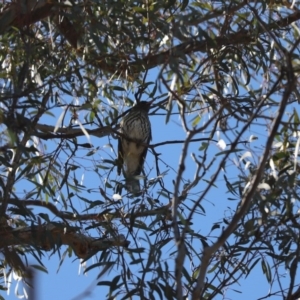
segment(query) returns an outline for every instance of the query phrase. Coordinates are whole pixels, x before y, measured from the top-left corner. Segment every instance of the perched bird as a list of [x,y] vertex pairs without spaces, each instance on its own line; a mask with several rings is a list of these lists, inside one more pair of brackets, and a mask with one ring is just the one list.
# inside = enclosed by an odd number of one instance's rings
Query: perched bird
[[121,121],[120,126],[120,131],[124,136],[119,137],[118,150],[118,174],[120,175],[122,168],[126,183],[126,187],[128,191],[134,194],[140,192],[140,187],[139,180],[136,176],[140,175],[142,171],[147,152],[147,146],[152,138],[151,131],[151,124],[148,115],[149,110],[152,102],[141,101],[135,105]]

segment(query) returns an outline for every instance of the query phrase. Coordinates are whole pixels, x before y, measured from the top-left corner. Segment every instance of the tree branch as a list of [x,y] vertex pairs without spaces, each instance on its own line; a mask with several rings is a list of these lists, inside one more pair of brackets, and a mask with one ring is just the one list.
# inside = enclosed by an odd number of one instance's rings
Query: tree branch
[[[175,58],[195,52],[206,52],[210,48],[220,48],[221,46],[241,44],[247,44],[255,41],[258,35],[265,33],[265,29],[260,27],[255,33],[243,29],[235,33],[231,33],[225,36],[220,36],[213,39],[199,41],[195,39],[191,39],[163,52],[153,55],[149,55],[139,60],[128,63],[130,57],[121,56],[121,58],[109,55],[105,59],[92,51],[90,51],[92,59],[86,59],[90,64],[108,72],[127,77],[134,74],[138,74],[142,71],[148,70],[168,61]],[[63,4],[41,0],[37,2],[34,0],[29,1],[26,5],[22,5],[23,0],[19,0],[19,4],[11,3],[0,16],[0,34],[12,26],[21,27],[37,22],[51,15],[55,10],[62,9],[68,9],[69,7]],[[294,22],[300,19],[300,11],[297,11],[286,17],[265,26],[267,31],[285,27]],[[77,49],[79,55],[83,55],[83,50],[76,48],[81,35],[75,36],[70,24],[62,24],[61,33],[65,34],[71,45]],[[229,13],[237,10],[245,5],[245,2],[229,9]],[[209,19],[220,15],[220,10],[205,17]],[[27,7],[21,11],[20,7]],[[204,18],[200,23],[206,21]]]
[[193,300],[197,300],[201,298],[201,294],[204,287],[205,276],[206,274],[210,259],[214,254],[225,242],[235,229],[240,219],[244,216],[247,211],[253,197],[256,191],[257,186],[260,182],[272,145],[274,138],[278,131],[289,97],[293,90],[295,82],[294,77],[293,69],[291,61],[291,54],[286,55],[286,65],[279,79],[279,80],[283,78],[283,75],[287,76],[288,83],[286,88],[284,92],[283,98],[280,104],[277,115],[274,121],[268,140],[267,139],[265,150],[259,166],[255,175],[251,181],[249,189],[246,192],[242,200],[241,201],[240,206],[237,210],[230,223],[227,227],[219,237],[216,243],[211,246],[204,249],[201,262],[201,266],[199,275],[197,279],[197,283],[195,288],[193,292]]
[[38,247],[45,251],[55,250],[58,246],[65,245],[72,247],[77,257],[82,258],[86,258],[95,253],[111,247],[128,247],[129,243],[123,235],[112,238],[97,238],[89,237],[80,233],[78,233],[76,228],[67,227],[63,224],[58,224],[51,223],[47,224],[14,229],[9,227],[1,227],[0,234],[0,249],[8,246],[23,245],[33,245]]
[[164,215],[166,220],[171,220],[171,210],[170,212],[171,203],[168,204],[156,209],[143,211],[135,211],[131,214],[127,213],[126,214],[119,210],[107,212],[103,215],[101,212],[93,214],[75,214],[71,212],[67,212],[58,210],[56,206],[49,202],[38,200],[33,200],[29,199],[25,200],[21,200],[14,198],[10,198],[8,203],[16,206],[22,209],[26,208],[28,206],[33,206],[44,207],[50,211],[56,216],[64,220],[77,221],[95,220],[105,222],[109,220],[117,218],[128,219],[150,216],[159,215]]

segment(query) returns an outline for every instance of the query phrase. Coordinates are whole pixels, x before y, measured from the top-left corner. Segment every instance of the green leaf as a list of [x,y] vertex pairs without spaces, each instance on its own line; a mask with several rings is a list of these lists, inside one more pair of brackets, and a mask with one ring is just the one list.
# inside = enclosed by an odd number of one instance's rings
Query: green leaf
[[201,147],[200,146],[199,151],[202,151],[208,148],[209,144],[210,143],[204,142],[202,142]]
[[201,116],[199,115],[195,117],[192,123],[192,126],[195,127],[196,127],[201,120]]
[[261,262],[262,270],[265,275],[268,282],[269,283],[271,283],[272,279],[271,275],[271,271],[270,267],[268,263],[265,259],[262,259]]

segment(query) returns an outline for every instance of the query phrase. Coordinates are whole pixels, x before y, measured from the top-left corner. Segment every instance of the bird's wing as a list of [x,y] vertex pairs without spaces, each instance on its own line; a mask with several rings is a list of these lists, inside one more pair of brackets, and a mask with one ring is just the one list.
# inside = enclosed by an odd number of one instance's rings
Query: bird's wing
[[121,174],[121,170],[123,165],[123,150],[121,138],[118,138],[118,150],[117,167],[117,172],[119,176]]
[[152,139],[152,135],[151,124],[150,126],[150,131],[149,138],[147,142],[149,144]]
[[[141,174],[143,167],[146,157],[148,149],[148,147],[145,147],[145,148],[140,157],[139,165],[137,169],[134,174],[136,176]],[[150,132],[149,137],[147,141],[147,144],[149,144],[152,139],[152,136],[151,129],[150,127]]]

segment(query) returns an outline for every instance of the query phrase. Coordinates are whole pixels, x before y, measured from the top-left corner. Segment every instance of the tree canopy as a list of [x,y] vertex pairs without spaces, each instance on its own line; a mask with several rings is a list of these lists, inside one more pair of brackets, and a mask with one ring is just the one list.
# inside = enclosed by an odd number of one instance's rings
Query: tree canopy
[[[28,257],[36,259],[35,269],[46,270],[43,259],[46,252],[58,255],[62,251],[84,262],[93,257],[96,262],[88,264],[87,270],[99,268],[99,289],[106,285],[107,299],[215,299],[231,290],[244,291],[239,281],[258,271],[269,286],[269,293],[260,296],[265,299],[275,297],[292,300],[300,298],[300,282],[297,276],[300,253],[299,151],[300,141],[299,121],[300,23],[299,1],[196,0],[168,1],[137,0],[89,1],[4,0],[0,5],[1,67],[0,195],[1,289],[7,289],[5,278],[13,271],[29,283]],[[117,141],[121,119],[133,105],[141,100],[152,101],[150,112],[153,137],[160,136],[160,143],[155,140],[148,146],[148,155],[141,181],[142,193],[134,196],[124,188],[124,178],[117,175]],[[218,219],[209,218],[209,211],[222,208]],[[165,124],[158,131],[156,125],[159,119]],[[175,146],[181,150],[172,152]]]

